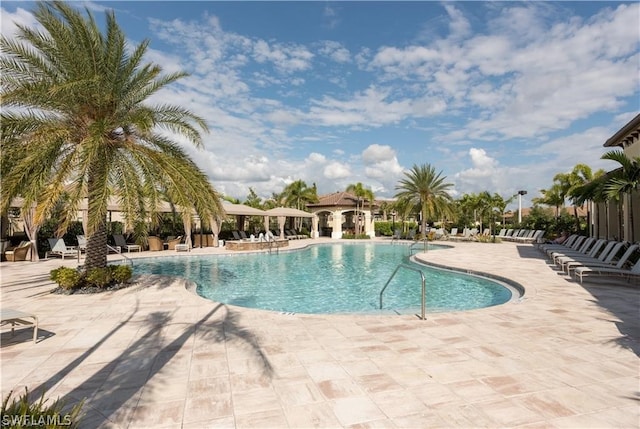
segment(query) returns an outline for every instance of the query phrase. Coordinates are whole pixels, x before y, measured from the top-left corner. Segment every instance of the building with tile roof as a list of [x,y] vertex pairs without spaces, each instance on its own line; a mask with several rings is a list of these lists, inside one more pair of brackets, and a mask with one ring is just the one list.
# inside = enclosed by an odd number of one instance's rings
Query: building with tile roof
[[355,233],[357,227],[360,232],[371,237],[375,236],[373,217],[373,212],[377,207],[375,200],[371,206],[368,200],[364,199],[359,199],[354,195],[344,191],[319,196],[319,203],[307,204],[308,210],[318,216],[318,229],[317,234],[320,236],[329,236],[333,238],[342,238],[343,233]]

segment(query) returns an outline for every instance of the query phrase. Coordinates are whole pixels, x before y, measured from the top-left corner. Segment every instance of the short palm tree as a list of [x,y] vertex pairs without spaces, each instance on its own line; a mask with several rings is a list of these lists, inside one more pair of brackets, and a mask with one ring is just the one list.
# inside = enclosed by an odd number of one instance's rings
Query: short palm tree
[[621,165],[621,168],[613,172],[605,185],[605,191],[608,197],[613,198],[625,195],[629,198],[627,205],[629,208],[629,216],[631,236],[630,242],[634,242],[635,238],[633,209],[633,205],[630,199],[640,188],[640,157],[630,158],[623,152],[614,150],[604,154],[601,158],[616,161]]
[[399,199],[410,201],[415,207],[419,208],[421,215],[421,230],[424,235],[426,228],[427,220],[431,217],[447,211],[452,202],[452,198],[448,192],[453,185],[445,182],[447,176],[442,176],[442,172],[436,173],[435,168],[429,164],[414,165],[411,170],[405,173],[405,178],[400,181],[396,188],[399,192],[394,196]]
[[548,189],[541,189],[540,192],[542,195],[542,197],[536,197],[531,200],[535,204],[542,204],[555,207],[555,212],[556,220],[560,215],[560,209],[564,204],[565,200],[563,191],[559,183],[555,183]]
[[2,87],[2,154],[11,162],[4,163],[0,172],[3,186],[1,210],[5,213],[13,197],[22,196],[27,206],[36,205],[35,223],[43,223],[63,194],[67,194],[58,233],[62,233],[76,216],[82,198],[88,198],[87,251],[86,268],[106,266],[107,244],[106,226],[107,202],[111,195],[117,195],[127,224],[155,217],[163,192],[188,217],[194,210],[203,220],[217,219],[223,212],[219,197],[204,174],[189,157],[174,136],[179,136],[198,146],[202,145],[201,132],[208,130],[205,121],[182,107],[150,104],[147,99],[163,88],[183,77],[184,73],[163,75],[160,66],[141,63],[150,42],[129,48],[113,12],[106,13],[106,26],[103,34],[89,10],[84,14],[62,2],[40,2],[33,13],[44,31],[18,26],[18,39],[1,38],[0,79]]

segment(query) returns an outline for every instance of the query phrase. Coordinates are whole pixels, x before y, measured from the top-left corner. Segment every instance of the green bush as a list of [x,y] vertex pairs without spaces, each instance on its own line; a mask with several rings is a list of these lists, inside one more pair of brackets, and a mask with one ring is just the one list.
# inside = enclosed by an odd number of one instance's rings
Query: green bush
[[393,235],[393,222],[383,221],[379,221],[374,223],[374,229],[376,233],[376,235],[381,236],[389,236]]
[[81,418],[81,410],[84,404],[84,400],[67,410],[64,403],[59,398],[50,405],[46,404],[49,399],[45,399],[45,392],[44,390],[39,400],[35,401],[30,398],[27,388],[25,388],[25,393],[18,398],[13,398],[11,404],[9,404],[13,392],[11,391],[2,402],[1,415],[1,426],[19,429],[35,427],[44,427],[53,429],[60,428],[78,428]]
[[66,267],[60,267],[55,269],[50,272],[50,279],[58,284],[62,288],[67,290],[76,288],[80,286],[82,282],[82,277],[80,273],[76,270],[72,268]]
[[370,239],[370,237],[366,234],[357,234],[359,235],[345,233],[342,236],[343,239]]
[[133,272],[132,267],[125,265],[112,265],[108,267],[111,269],[111,278],[116,282],[121,284],[129,282],[132,276]]
[[103,288],[117,284],[128,283],[132,277],[133,272],[131,267],[123,265],[111,265],[104,268],[98,268],[92,269],[87,272],[81,273],[72,268],[62,267],[55,269],[50,272],[50,279],[55,282],[62,288],[66,290],[70,290],[88,286]]
[[103,288],[110,285],[112,280],[111,270],[109,266],[104,268],[96,268],[92,269],[86,273],[85,278],[88,285]]

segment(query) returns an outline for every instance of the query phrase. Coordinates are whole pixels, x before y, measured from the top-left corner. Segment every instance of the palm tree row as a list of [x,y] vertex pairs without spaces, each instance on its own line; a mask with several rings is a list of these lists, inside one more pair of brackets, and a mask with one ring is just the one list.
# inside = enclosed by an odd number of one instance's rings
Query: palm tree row
[[[560,207],[564,206],[566,200],[570,200],[573,205],[577,231],[581,231],[577,211],[577,207],[588,201],[608,204],[612,201],[617,203],[619,211],[619,217],[622,218],[622,209],[625,198],[630,208],[632,195],[640,188],[640,157],[630,158],[623,151],[613,150],[602,155],[601,159],[616,161],[621,167],[608,173],[603,170],[599,170],[594,173],[588,165],[578,164],[568,173],[560,173],[554,176],[554,182],[550,188],[541,190],[542,197],[534,198],[533,203],[549,205],[556,208],[556,217],[558,217]],[[634,241],[634,223],[633,210],[630,210],[630,222],[631,240]]]

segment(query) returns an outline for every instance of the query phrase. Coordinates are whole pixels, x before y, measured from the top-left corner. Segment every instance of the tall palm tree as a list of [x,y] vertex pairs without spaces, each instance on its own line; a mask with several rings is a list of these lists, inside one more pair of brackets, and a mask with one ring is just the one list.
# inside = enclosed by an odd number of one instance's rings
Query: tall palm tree
[[310,187],[302,180],[296,180],[285,187],[281,195],[284,202],[288,207],[293,207],[299,210],[305,210],[308,203],[318,202],[318,198],[315,187]]
[[35,223],[43,223],[65,190],[68,194],[57,233],[62,233],[75,218],[81,198],[88,197],[87,252],[85,267],[106,267],[107,243],[106,217],[109,195],[117,195],[126,221],[131,225],[156,214],[163,191],[185,216],[191,216],[193,210],[204,220],[218,219],[223,211],[218,195],[205,176],[173,136],[180,136],[198,147],[202,145],[201,131],[207,131],[206,121],[184,108],[165,104],[152,105],[147,100],[163,88],[183,77],[184,73],[163,74],[159,65],[141,63],[150,41],[129,48],[113,12],[106,12],[106,26],[103,34],[89,10],[84,14],[64,2],[39,2],[33,14],[44,31],[18,25],[17,39],[2,38],[0,44],[4,55],[0,59],[2,153],[12,162],[2,165],[1,174],[3,186],[1,209],[5,212],[14,196],[22,195],[27,205],[36,204]]
[[[285,187],[283,191],[280,195],[280,197],[288,207],[293,207],[299,210],[305,210],[308,203],[315,203],[319,201],[315,184],[311,188],[302,180],[296,180]],[[299,229],[301,225],[299,217],[294,219],[295,225],[295,229]]]
[[448,190],[454,185],[445,182],[446,177],[442,176],[442,172],[436,173],[435,168],[429,164],[425,164],[420,166],[414,165],[411,170],[405,173],[405,178],[400,181],[396,188],[399,192],[395,195],[396,198],[409,200],[415,207],[419,208],[421,215],[421,230],[424,235],[428,218],[448,209],[449,205],[453,202]]
[[565,200],[564,195],[564,191],[558,183],[554,183],[549,189],[541,189],[540,192],[542,195],[542,197],[536,197],[531,200],[535,204],[542,204],[550,206],[555,207],[555,212],[556,220],[560,215],[560,209],[564,204]]
[[346,192],[352,193],[356,198],[355,224],[355,231],[356,235],[360,233],[359,229],[360,227],[359,221],[360,211],[359,213],[360,207],[360,201],[362,197],[363,201],[366,196],[366,189],[361,182],[356,183],[348,185],[346,189]]
[[[373,208],[375,201],[375,195],[372,189],[366,188],[364,194],[364,198],[369,204],[369,210],[371,215],[371,219],[373,222]],[[364,206],[364,200],[363,202],[363,208]]]
[[554,176],[554,183],[558,185],[564,202],[567,197],[571,200],[574,210],[574,215],[576,223],[576,231],[580,232],[580,222],[578,212],[578,206],[576,197],[574,194],[576,189],[582,186],[593,179],[593,174],[592,170],[588,165],[582,164],[576,164],[570,173],[559,173]]
[[631,158],[621,151],[614,150],[606,153],[600,158],[610,160],[618,162],[622,167],[614,171],[611,178],[609,178],[605,186],[606,196],[613,197],[625,195],[629,209],[629,217],[631,236],[631,241],[635,242],[634,218],[633,214],[632,195],[640,189],[640,157]]

